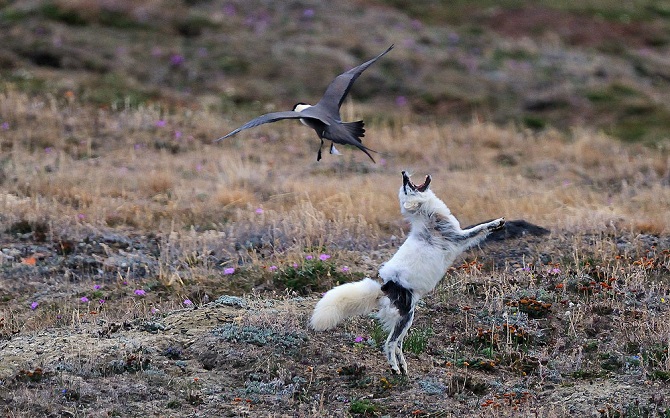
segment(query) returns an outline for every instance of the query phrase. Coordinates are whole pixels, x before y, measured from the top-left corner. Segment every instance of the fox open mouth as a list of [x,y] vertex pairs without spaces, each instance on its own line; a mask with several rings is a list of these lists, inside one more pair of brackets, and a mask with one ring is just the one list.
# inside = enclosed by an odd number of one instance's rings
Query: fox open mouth
[[423,184],[417,185],[413,184],[410,179],[409,175],[404,171],[402,171],[403,181],[403,187],[406,195],[407,191],[407,187],[415,191],[424,192],[428,188],[431,181],[431,176],[427,174]]

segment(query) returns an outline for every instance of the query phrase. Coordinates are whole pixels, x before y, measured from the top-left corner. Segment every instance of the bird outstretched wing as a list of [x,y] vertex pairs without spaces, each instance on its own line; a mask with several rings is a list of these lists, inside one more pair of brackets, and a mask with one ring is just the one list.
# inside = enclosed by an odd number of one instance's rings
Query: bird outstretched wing
[[355,81],[361,74],[361,73],[376,61],[391,50],[395,45],[391,45],[388,49],[383,52],[376,57],[360,65],[345,72],[338,76],[330,83],[323,96],[317,105],[325,109],[330,113],[334,115],[339,114],[339,108],[346,97],[351,87]]
[[280,112],[274,112],[262,115],[255,118],[249,121],[240,127],[231,132],[226,135],[215,140],[217,142],[233,135],[243,130],[258,126],[264,124],[273,122],[285,119],[292,119],[307,118],[314,117],[304,113],[293,111],[282,111]]

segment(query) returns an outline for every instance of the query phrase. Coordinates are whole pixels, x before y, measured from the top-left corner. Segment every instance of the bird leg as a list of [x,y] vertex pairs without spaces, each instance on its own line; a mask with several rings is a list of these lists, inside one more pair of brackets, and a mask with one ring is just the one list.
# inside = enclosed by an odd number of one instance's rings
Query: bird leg
[[317,155],[317,162],[321,160],[322,156],[322,150],[323,142],[323,138],[320,138],[320,144]]

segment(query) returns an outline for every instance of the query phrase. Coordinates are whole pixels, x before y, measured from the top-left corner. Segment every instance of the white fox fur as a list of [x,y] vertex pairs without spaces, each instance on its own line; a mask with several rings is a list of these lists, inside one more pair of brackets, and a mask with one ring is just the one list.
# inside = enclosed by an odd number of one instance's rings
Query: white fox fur
[[402,351],[402,342],[413,321],[415,305],[422,296],[434,289],[456,258],[464,251],[480,243],[492,231],[504,226],[504,217],[462,230],[458,221],[443,202],[428,188],[431,179],[428,175],[424,184],[417,186],[410,181],[407,174],[403,172],[403,184],[399,192],[401,213],[411,224],[410,232],[406,240],[391,259],[380,267],[379,276],[383,281],[383,285],[369,278],[357,282],[340,285],[327,292],[317,304],[311,318],[311,325],[314,330],[321,331],[333,328],[346,318],[366,314],[378,309],[378,317],[389,334],[385,347],[385,352],[393,372],[407,374],[407,366]]
[[333,328],[343,320],[351,316],[362,315],[372,312],[378,308],[378,301],[382,293],[381,288],[381,284],[369,278],[366,278],[361,281],[343,284],[332,289],[326,293],[316,306],[311,321],[311,327],[317,331],[321,331]]

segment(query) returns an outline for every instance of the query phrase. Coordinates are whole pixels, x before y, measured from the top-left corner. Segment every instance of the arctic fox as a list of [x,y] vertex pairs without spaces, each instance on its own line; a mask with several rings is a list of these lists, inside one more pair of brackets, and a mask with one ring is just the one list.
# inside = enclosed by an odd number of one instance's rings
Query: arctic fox
[[422,296],[434,289],[454,261],[461,253],[483,241],[490,232],[502,228],[505,222],[502,218],[480,224],[464,230],[445,204],[429,188],[431,177],[427,175],[424,184],[413,185],[408,174],[402,171],[403,181],[399,191],[401,214],[412,224],[409,236],[392,258],[380,267],[379,276],[383,281],[383,285],[369,277],[357,282],[343,284],[328,291],[316,305],[310,322],[312,328],[318,331],[330,329],[348,317],[366,314],[378,309],[378,317],[389,334],[384,347],[384,351],[393,372],[407,374],[407,366],[402,350],[402,343],[413,321],[415,305]]

